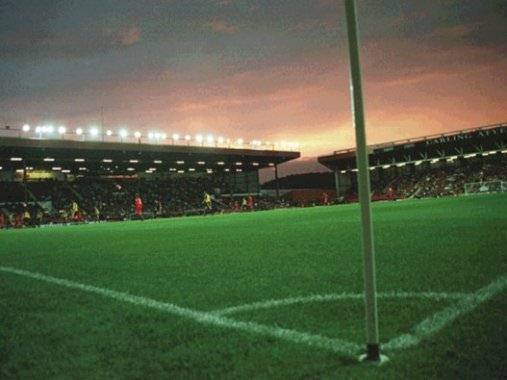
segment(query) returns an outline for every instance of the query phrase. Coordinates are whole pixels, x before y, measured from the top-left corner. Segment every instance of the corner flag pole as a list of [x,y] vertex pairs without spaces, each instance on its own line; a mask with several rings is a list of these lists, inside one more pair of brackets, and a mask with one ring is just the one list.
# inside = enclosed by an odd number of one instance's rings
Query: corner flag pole
[[365,360],[370,361],[380,361],[380,356],[376,294],[375,259],[370,200],[370,181],[368,155],[366,143],[363,101],[361,80],[356,13],[354,0],[345,0],[350,66],[350,85],[352,108],[356,138],[356,158],[358,173],[358,185],[361,214],[362,234],[362,244],[364,267],[365,305],[367,341]]

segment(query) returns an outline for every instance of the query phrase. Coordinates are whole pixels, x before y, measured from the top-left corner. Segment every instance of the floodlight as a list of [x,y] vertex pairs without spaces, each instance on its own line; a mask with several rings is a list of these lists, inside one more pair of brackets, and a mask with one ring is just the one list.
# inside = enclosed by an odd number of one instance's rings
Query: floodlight
[[175,141],[178,141],[180,137],[179,134],[175,133],[172,135],[172,139]]
[[187,134],[186,136],[185,134],[185,139],[186,141],[190,141],[191,140],[191,136]]
[[35,132],[40,134],[41,132],[42,134],[42,127],[40,126],[36,126],[35,131]]
[[77,128],[76,130],[76,134],[78,135],[82,135],[83,133],[83,129],[81,128]]
[[203,141],[203,136],[199,134],[195,136],[195,140],[200,143]]
[[89,131],[90,135],[94,137],[98,136],[99,132],[99,131],[96,127],[92,127]]
[[243,145],[244,141],[242,138],[238,138],[240,139],[237,139],[237,144],[239,145]]
[[60,126],[58,129],[58,133],[61,135],[66,133],[66,128],[64,126]]
[[137,131],[134,133],[134,137],[138,139],[142,136],[141,132]]
[[214,141],[214,137],[212,135],[208,135],[206,139],[207,142],[209,143],[213,143]]
[[113,133],[113,131],[111,130],[107,130],[106,133],[107,136],[111,136]]
[[15,162],[18,161],[22,161],[22,158],[20,157],[11,157],[10,160],[11,161]]
[[46,162],[54,162],[55,160],[54,158],[46,157],[48,158],[44,158],[43,161]]
[[128,135],[128,131],[124,129],[121,129],[119,132],[120,137],[122,138],[126,138]]
[[74,161],[77,162],[83,162],[86,160],[83,158],[75,158]]
[[223,144],[224,142],[224,137],[221,136],[217,138],[217,142],[220,144]]
[[162,161],[160,160],[154,160],[153,162],[156,164],[162,164]]
[[22,131],[25,132],[29,132],[30,130],[30,126],[28,124],[24,124],[22,127]]

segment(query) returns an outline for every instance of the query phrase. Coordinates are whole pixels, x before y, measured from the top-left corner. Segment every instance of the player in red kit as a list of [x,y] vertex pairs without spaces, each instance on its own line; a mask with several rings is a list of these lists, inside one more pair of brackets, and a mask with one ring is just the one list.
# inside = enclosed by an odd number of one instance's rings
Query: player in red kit
[[140,198],[139,194],[136,194],[134,203],[135,217],[138,218],[143,219],[142,215],[143,203],[141,197]]
[[328,196],[327,192],[324,192],[322,196],[323,205],[329,205],[329,194]]

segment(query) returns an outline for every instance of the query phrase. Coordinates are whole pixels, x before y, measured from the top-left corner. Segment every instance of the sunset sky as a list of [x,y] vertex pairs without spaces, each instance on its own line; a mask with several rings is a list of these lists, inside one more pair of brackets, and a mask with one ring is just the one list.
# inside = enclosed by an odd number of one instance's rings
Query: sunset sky
[[[309,157],[354,145],[348,88],[348,62],[343,2],[339,0],[211,0],[207,1],[49,0],[2,0],[0,4],[0,124],[11,125],[53,123],[66,125],[70,128],[100,123],[100,108],[104,108],[105,127],[127,126],[131,130],[163,129],[168,133],[210,133],[236,138],[270,140],[293,140],[301,143],[303,156]],[[415,1],[358,0],[368,142],[375,143],[507,121],[507,3],[503,0]]]

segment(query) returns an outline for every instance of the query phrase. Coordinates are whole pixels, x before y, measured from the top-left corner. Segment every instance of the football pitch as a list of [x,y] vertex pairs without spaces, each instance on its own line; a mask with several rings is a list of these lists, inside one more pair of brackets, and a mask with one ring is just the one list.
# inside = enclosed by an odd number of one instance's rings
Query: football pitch
[[379,367],[356,362],[365,344],[362,263],[358,204],[223,215],[0,231],[0,378],[199,378],[203,377],[348,378],[501,378],[507,371],[505,356],[507,337],[507,195],[476,196],[377,203],[373,207],[377,262],[377,280],[381,343],[390,360]]

